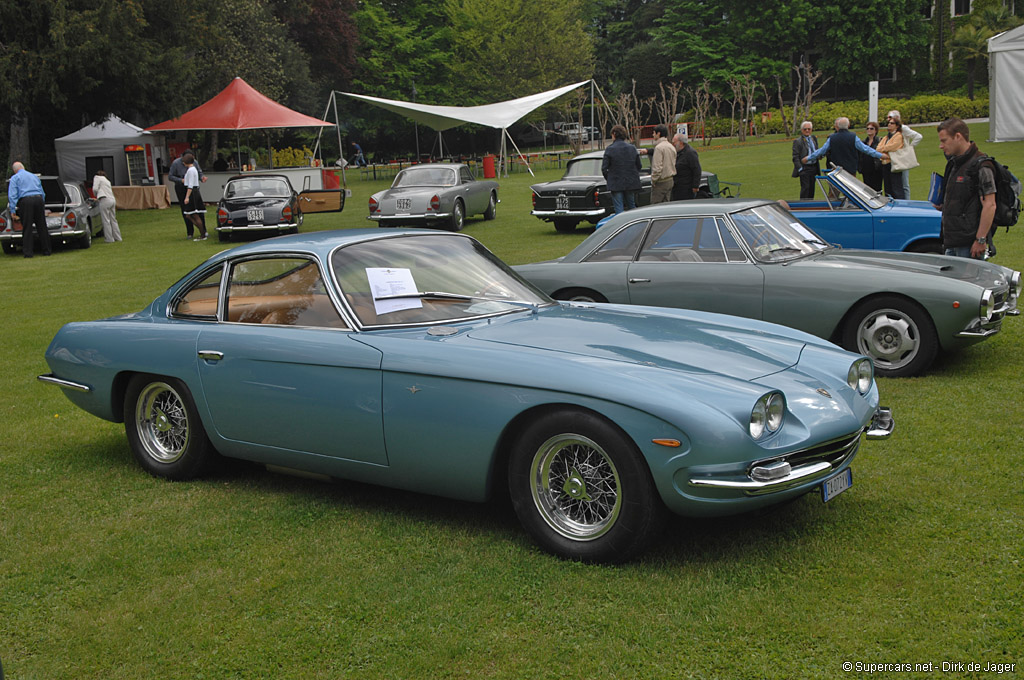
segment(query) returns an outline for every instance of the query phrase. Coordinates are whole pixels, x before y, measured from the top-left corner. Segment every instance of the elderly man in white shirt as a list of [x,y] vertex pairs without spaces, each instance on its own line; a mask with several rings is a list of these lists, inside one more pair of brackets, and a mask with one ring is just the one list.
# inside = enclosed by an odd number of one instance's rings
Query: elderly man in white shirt
[[[921,134],[914,131],[907,125],[903,124],[900,131],[902,134],[906,144],[913,146],[917,146],[923,138]],[[904,195],[904,199],[910,200],[910,193],[909,170],[903,170],[902,176]],[[898,110],[890,110],[887,115],[888,118],[895,117],[902,122],[902,118]]]
[[94,176],[92,189],[96,199],[103,225],[104,241],[109,242],[118,242],[122,241],[121,235],[116,217],[116,203],[110,182],[103,170],[97,170]]

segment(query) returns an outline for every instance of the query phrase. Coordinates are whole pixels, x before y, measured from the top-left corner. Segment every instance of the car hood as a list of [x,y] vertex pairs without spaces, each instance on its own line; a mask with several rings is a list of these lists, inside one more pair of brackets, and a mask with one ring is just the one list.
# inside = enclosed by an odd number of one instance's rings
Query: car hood
[[928,274],[964,281],[986,287],[1006,283],[1006,276],[1002,268],[983,261],[928,254],[890,253],[883,251],[855,250],[836,249],[820,256],[806,258],[792,262],[788,266],[793,266],[844,269],[863,269],[867,277],[881,268],[895,271]]
[[722,375],[748,381],[782,371],[797,364],[806,343],[801,333],[781,327],[723,315],[677,310],[668,313],[652,308],[611,305],[592,306],[565,304],[507,323],[496,323],[474,329],[467,335],[476,340],[565,353],[582,357],[656,366],[690,373]]

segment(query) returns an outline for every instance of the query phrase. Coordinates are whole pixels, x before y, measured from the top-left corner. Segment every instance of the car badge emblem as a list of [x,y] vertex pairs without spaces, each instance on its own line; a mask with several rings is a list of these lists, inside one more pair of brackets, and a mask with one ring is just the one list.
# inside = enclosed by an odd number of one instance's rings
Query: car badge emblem
[[832,396],[826,389],[822,388],[817,388],[815,391],[825,397],[830,399],[833,397]]

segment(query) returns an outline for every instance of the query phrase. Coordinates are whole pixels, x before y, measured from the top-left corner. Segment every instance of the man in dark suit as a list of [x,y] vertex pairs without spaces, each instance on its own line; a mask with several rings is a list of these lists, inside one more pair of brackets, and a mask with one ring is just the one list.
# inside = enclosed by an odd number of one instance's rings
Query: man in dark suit
[[801,125],[801,135],[794,140],[792,148],[792,158],[794,166],[792,177],[799,178],[800,182],[800,199],[813,199],[815,179],[820,171],[820,167],[817,161],[805,164],[802,160],[814,153],[819,147],[817,139],[813,134],[813,124],[809,121],[804,121]]
[[605,151],[602,163],[602,174],[606,180],[607,187],[611,195],[614,213],[617,214],[636,207],[635,193],[641,189],[640,172],[642,166],[638,151],[635,146],[626,141],[627,131],[623,125],[614,125],[611,131],[613,142]]
[[677,148],[676,164],[676,172],[671,200],[687,200],[695,198],[700,187],[702,171],[697,152],[692,146],[687,143],[687,139],[685,135],[678,133],[673,138],[672,143]]

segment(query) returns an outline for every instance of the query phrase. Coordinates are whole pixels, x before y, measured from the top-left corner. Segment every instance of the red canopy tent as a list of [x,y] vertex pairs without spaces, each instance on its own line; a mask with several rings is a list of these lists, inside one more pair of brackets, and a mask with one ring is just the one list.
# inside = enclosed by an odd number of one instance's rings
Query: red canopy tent
[[299,113],[273,101],[250,86],[241,77],[235,77],[228,86],[212,99],[177,118],[149,127],[146,131],[203,130],[231,130],[300,127],[317,127],[332,126],[336,124]]
[[[239,77],[235,77],[228,86],[210,100],[177,118],[157,124],[145,129],[154,132],[185,130],[241,130],[298,127],[315,127],[336,126],[336,124],[299,113],[272,100],[256,90]],[[339,129],[339,149],[341,144]]]

